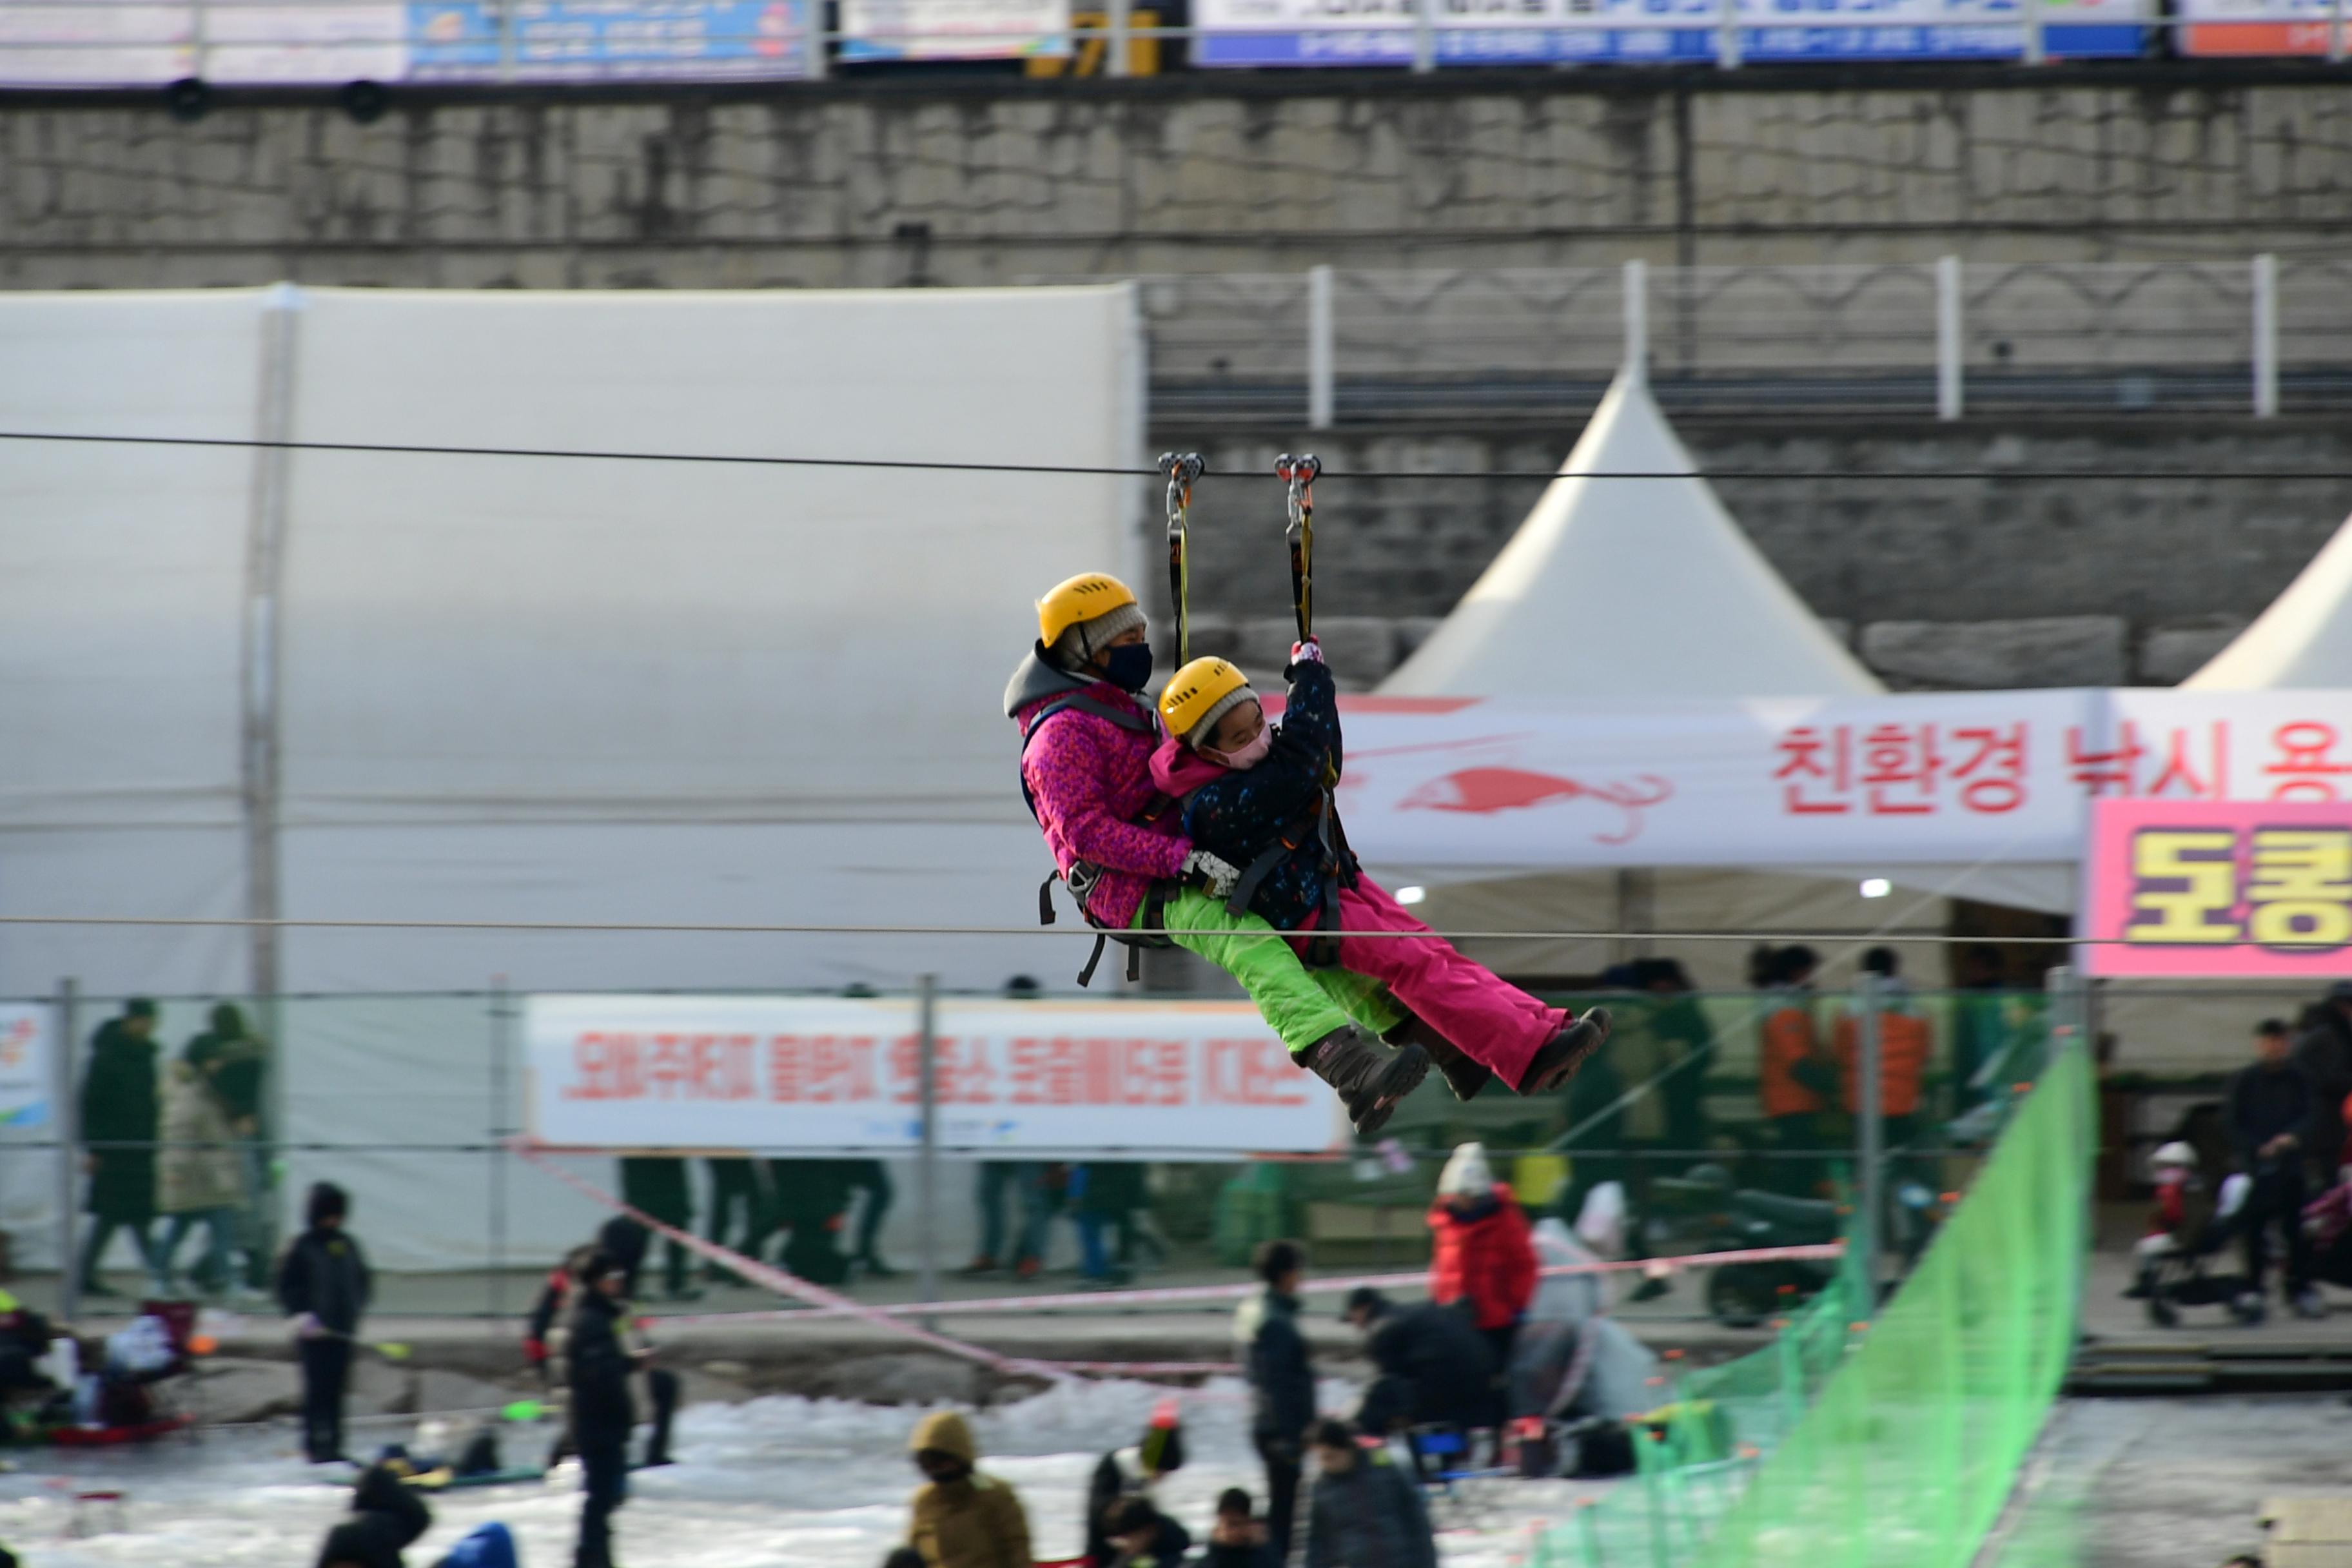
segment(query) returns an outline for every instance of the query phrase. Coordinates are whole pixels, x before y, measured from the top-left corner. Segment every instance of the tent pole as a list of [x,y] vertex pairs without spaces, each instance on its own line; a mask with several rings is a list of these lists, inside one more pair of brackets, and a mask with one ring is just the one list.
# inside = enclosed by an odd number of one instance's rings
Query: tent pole
[[[275,921],[280,914],[277,824],[279,779],[278,619],[290,455],[279,445],[255,447],[244,584],[242,766],[247,857],[247,916],[258,922]],[[261,301],[259,384],[254,431],[258,441],[282,443],[291,439],[297,321],[304,303],[301,289],[282,282],[267,290]],[[278,934],[274,925],[264,923],[250,928],[247,987],[265,1016],[265,1037],[276,1037],[275,997],[280,986]]]

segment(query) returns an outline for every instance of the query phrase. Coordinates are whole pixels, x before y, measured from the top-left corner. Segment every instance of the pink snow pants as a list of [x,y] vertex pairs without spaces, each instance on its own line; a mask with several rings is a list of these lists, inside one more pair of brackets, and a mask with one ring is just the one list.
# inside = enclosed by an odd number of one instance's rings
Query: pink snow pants
[[[1569,1014],[1529,996],[1453,949],[1367,876],[1359,876],[1357,888],[1339,889],[1339,916],[1342,930],[1412,932],[1411,936],[1340,939],[1338,954],[1341,968],[1382,982],[1397,1000],[1469,1057],[1494,1070],[1507,1087],[1517,1088],[1538,1049],[1569,1025]],[[1293,946],[1304,952],[1313,932],[1292,937]]]

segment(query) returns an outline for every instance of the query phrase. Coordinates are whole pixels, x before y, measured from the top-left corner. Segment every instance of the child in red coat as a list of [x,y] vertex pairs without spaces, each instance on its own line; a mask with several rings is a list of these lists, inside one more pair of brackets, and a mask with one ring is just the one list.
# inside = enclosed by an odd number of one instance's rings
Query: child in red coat
[[1430,1285],[1432,1299],[1442,1304],[1463,1303],[1492,1350],[1499,1388],[1507,1388],[1515,1339],[1538,1287],[1538,1262],[1528,1221],[1508,1186],[1495,1181],[1482,1145],[1475,1142],[1457,1146],[1441,1175],[1436,1200],[1427,1218],[1435,1238]]

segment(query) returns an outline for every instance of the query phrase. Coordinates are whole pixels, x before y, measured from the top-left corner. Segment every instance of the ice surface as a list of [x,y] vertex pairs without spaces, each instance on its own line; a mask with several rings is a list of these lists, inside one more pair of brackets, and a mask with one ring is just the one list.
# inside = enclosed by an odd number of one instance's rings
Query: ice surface
[[[677,1466],[633,1475],[631,1500],[617,1517],[619,1560],[630,1568],[875,1568],[904,1534],[907,1498],[919,1479],[903,1448],[919,1409],[772,1396],[737,1405],[698,1405],[680,1415]],[[22,1472],[0,1477],[0,1537],[33,1568],[285,1568],[308,1564],[350,1495],[320,1480],[296,1453],[290,1426],[103,1452],[19,1451]],[[1102,1451],[1135,1441],[1164,1388],[1131,1382],[1072,1384],[974,1417],[985,1468],[1020,1489],[1041,1559],[1075,1555],[1081,1546],[1078,1515],[1089,1475]],[[570,1562],[579,1506],[576,1471],[567,1466],[544,1483],[461,1491],[433,1499],[434,1529],[407,1556],[414,1568],[425,1568],[475,1523],[504,1521],[521,1542],[524,1568],[560,1568]],[[1189,1462],[1160,1489],[1161,1506],[1201,1534],[1221,1489],[1240,1484],[1263,1500],[1263,1478],[1245,1435],[1245,1391],[1230,1379],[1181,1394]],[[1440,1505],[1441,1545],[1447,1568],[1500,1568],[1521,1558],[1536,1521],[1565,1515],[1587,1489],[1570,1482],[1475,1482],[1462,1501]],[[66,1539],[77,1490],[123,1490],[127,1529]],[[544,1428],[507,1428],[508,1462],[535,1460],[548,1438]],[[371,1425],[352,1433],[354,1453],[410,1436],[405,1427]],[[1335,1384],[1326,1407],[1344,1408],[1345,1391]]]

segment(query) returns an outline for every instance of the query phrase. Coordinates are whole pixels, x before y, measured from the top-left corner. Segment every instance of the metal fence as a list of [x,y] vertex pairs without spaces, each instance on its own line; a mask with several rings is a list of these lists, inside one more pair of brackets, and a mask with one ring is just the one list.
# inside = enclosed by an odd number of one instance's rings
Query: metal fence
[[1621,367],[1641,364],[1669,411],[1703,414],[1852,415],[1957,420],[1972,412],[2134,415],[2156,412],[2272,416],[2352,408],[2352,260],[2263,256],[2225,262],[1964,264],[1957,258],[1916,264],[1524,269],[1388,271],[1318,267],[1297,274],[1153,274],[1137,279],[1150,346],[1154,416],[1162,422],[1302,421],[1311,428],[1490,416],[1553,417],[1588,411]]
[[[1771,1012],[1800,1005],[1828,1044],[1860,1010],[1853,994],[1595,993],[1619,1017],[1612,1046],[1563,1095],[1524,1100],[1496,1090],[1460,1103],[1433,1078],[1402,1106],[1379,1143],[1322,1162],[1157,1163],[1147,1168],[1131,1208],[1109,1217],[1126,1268],[1175,1283],[1239,1279],[1257,1241],[1304,1237],[1324,1265],[1415,1268],[1428,1257],[1424,1216],[1441,1163],[1458,1142],[1480,1138],[1532,1210],[1573,1215],[1594,1184],[1616,1180],[1632,1194],[1633,1247],[1646,1257],[1722,1249],[1713,1182],[1749,1190],[1811,1186],[1837,1173],[1881,1175],[1887,1254],[1907,1256],[1933,1223],[1902,1191],[1936,1194],[1964,1185],[1989,1135],[1984,1108],[2032,1073],[2049,1008],[2041,992],[1916,993],[1906,1001],[1929,1041],[1916,1117],[1886,1125],[1881,1159],[1862,1156],[1862,1128],[1832,1116],[1814,1147],[1793,1149],[1762,1120],[1759,1100],[1759,1028]],[[236,1249],[267,1256],[295,1222],[309,1183],[333,1179],[355,1194],[354,1226],[384,1273],[383,1310],[492,1316],[521,1310],[536,1277],[606,1215],[516,1154],[507,1141],[528,1125],[527,1084],[516,1047],[520,999],[493,989],[473,994],[273,997],[236,1002],[268,1047],[257,1126],[230,1140]],[[727,1219],[730,1245],[756,1226],[764,1257],[816,1271],[844,1267],[868,1215],[887,1205],[874,1251],[905,1278],[853,1269],[856,1289],[910,1300],[926,1261],[951,1296],[1070,1287],[1080,1205],[1061,1176],[1033,1171],[993,1196],[1006,1231],[993,1241],[982,1231],[982,1173],[970,1158],[942,1156],[932,1223],[924,1225],[914,1160],[779,1158],[756,1149],[755,1187]],[[2295,1011],[2284,993],[2216,988],[2192,995],[2150,991],[2103,994],[2101,1025],[2121,1036],[2127,1063],[2158,1070],[2111,1080],[2121,1118],[2111,1130],[2119,1180],[2137,1174],[2140,1156],[2221,1092],[2221,1076],[2257,1018]],[[146,1128],[67,1123],[0,1127],[0,1218],[45,1304],[57,1258],[76,1256],[91,1239],[88,1156],[165,1151],[169,1088]],[[567,1167],[611,1193],[672,1183],[697,1232],[713,1233],[716,1169],[700,1157],[659,1169],[602,1154],[566,1157]],[[77,1110],[95,1036],[123,1013],[121,999],[60,997],[35,1004],[62,1013],[75,1048],[54,1065],[58,1092]],[[153,1039],[165,1078],[210,1024],[216,998],[163,998]],[[130,1292],[147,1286],[130,1237],[117,1234],[108,1265],[111,1285]],[[1738,1313],[1708,1282],[1678,1293],[1661,1311]],[[727,1283],[710,1299],[717,1307],[772,1307],[764,1293]],[[986,1250],[1005,1268],[973,1281],[955,1278],[961,1263]],[[204,1254],[201,1226],[175,1260],[182,1279]],[[1034,1279],[1010,1272],[1022,1250],[1039,1253]],[[2169,1058],[2159,1042],[2179,1036],[2188,1055]],[[1019,1233],[1032,1224],[1043,1245],[1025,1248]]]

